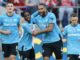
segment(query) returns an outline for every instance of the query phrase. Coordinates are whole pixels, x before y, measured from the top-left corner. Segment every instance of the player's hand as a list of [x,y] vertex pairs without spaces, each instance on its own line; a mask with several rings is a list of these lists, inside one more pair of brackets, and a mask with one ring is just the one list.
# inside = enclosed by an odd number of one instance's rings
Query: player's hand
[[14,0],[14,3],[19,3],[19,0]]
[[64,32],[64,29],[62,28],[61,32]]
[[68,41],[66,39],[62,39],[63,44],[64,43]]
[[40,32],[37,31],[33,31],[32,35],[35,36]]
[[7,30],[8,31],[3,31],[4,34],[11,34],[11,32]]
[[0,30],[0,34],[2,31],[3,30]]

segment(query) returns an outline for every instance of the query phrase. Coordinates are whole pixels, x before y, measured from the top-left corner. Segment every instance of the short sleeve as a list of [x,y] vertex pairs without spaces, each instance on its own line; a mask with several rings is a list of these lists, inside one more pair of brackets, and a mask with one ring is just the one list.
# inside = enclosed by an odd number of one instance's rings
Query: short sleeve
[[37,11],[35,12],[31,15],[31,18],[35,18],[38,14],[39,16],[39,12]]
[[51,13],[49,15],[49,23],[56,23],[56,18],[55,14]]
[[64,38],[68,37],[67,36],[67,27],[65,27],[63,32],[62,33]]
[[17,16],[18,20],[18,27],[20,24],[21,16],[19,15]]
[[2,29],[3,25],[3,19],[1,15],[0,17],[0,29]]
[[32,24],[36,24],[37,22],[37,21],[36,17],[32,18],[31,17],[31,22]]
[[0,25],[1,27],[3,23],[2,22],[2,16],[0,16]]

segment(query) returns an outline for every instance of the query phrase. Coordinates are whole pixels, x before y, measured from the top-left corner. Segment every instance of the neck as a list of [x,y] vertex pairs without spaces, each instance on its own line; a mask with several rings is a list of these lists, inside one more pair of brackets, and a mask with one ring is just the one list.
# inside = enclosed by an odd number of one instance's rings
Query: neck
[[40,15],[43,17],[45,17],[46,16],[48,12],[47,11],[42,14]]
[[30,23],[30,21],[26,21],[29,23]]
[[27,20],[26,20],[25,21],[29,23],[31,22]]
[[77,26],[78,22],[77,24],[70,24],[74,27]]
[[13,16],[13,12],[9,12],[11,13],[7,13],[8,16]]

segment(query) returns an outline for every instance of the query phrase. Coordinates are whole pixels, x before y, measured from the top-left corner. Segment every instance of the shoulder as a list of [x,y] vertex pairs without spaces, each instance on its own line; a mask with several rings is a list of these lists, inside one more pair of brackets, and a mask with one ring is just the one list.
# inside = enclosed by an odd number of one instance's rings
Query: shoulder
[[80,26],[80,24],[77,25]]
[[5,18],[7,16],[4,14],[2,15],[0,15],[0,20]]
[[80,24],[79,24],[76,26],[80,28]]
[[55,14],[51,12],[48,12],[48,16],[56,17],[55,16]]
[[71,27],[70,23],[69,25],[65,26],[65,29],[67,29]]
[[42,16],[38,15],[33,19],[37,20],[41,18],[40,17]]
[[49,11],[47,17],[51,19],[52,20],[56,20],[56,17],[54,13],[50,12]]
[[38,14],[39,16],[39,12],[38,11],[34,12],[31,16],[31,18],[33,18],[37,16]]

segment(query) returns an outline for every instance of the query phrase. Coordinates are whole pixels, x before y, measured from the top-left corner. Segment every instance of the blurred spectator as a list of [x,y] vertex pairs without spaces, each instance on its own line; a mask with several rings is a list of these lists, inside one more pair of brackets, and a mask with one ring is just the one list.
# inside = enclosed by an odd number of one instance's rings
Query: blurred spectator
[[1,4],[3,0],[0,0],[0,4]]
[[77,6],[78,0],[72,0],[73,6]]
[[[78,8],[78,15],[79,19],[80,19],[80,8]],[[78,7],[80,6],[80,0],[78,0]],[[80,24],[80,20],[79,21]]]
[[44,0],[44,3],[49,6],[56,6],[57,4],[57,0]]
[[80,6],[80,0],[78,0],[78,6]]
[[16,13],[20,14],[21,12],[21,10],[25,10],[24,6],[26,5],[25,2],[25,0],[7,0],[7,2],[9,2],[13,3],[16,9],[15,8]]
[[65,13],[67,13],[68,19],[69,22],[70,18],[70,17],[73,12],[73,7],[71,7],[75,5],[72,0],[61,0],[61,7],[59,9],[59,17],[60,23],[63,19],[63,17]]
[[46,5],[49,12],[53,12],[56,16],[57,19],[58,17],[58,9],[59,8],[55,7],[59,5],[59,0],[42,0],[42,4],[43,3]]
[[71,0],[62,0],[61,3],[61,7],[59,9],[59,20],[62,20],[65,12],[69,13],[68,14],[68,21],[70,17],[70,16],[73,12],[73,8],[72,7],[73,5]]
[[8,2],[12,2],[15,6],[25,6],[25,0],[8,0]]
[[28,3],[34,5],[39,5],[37,4],[41,3],[42,0],[28,0]]
[[56,0],[43,0],[43,3],[48,6],[48,10],[51,11],[52,11],[53,7],[56,7],[58,5],[58,1]]
[[0,0],[0,4],[1,6],[5,6],[7,1],[8,0]]
[[0,0],[0,12],[1,10],[0,15],[2,15],[4,13],[5,9],[4,5],[5,7],[5,0]]
[[44,0],[27,0],[26,5],[27,5],[26,10],[30,12],[31,14],[35,12],[36,10],[37,12],[37,5],[43,1]]

